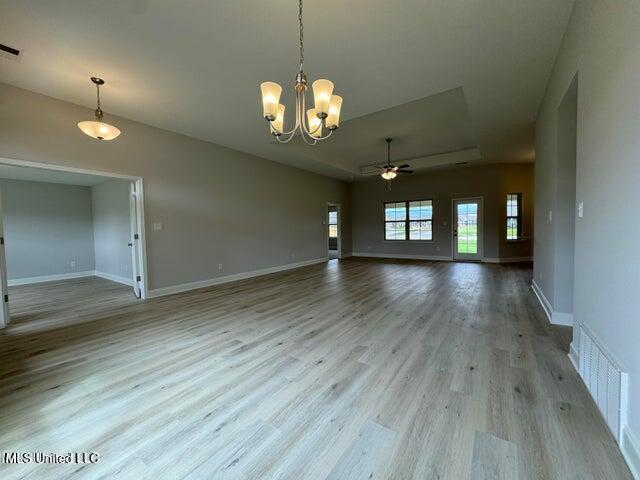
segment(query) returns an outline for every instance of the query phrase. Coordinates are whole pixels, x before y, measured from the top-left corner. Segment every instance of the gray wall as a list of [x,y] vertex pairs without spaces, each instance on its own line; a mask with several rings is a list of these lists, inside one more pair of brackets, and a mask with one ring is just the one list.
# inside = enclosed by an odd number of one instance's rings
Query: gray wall
[[[506,242],[506,195],[511,192],[523,194],[523,235],[531,238],[533,234],[532,216],[533,196],[533,166],[529,164],[496,164],[436,171],[428,173],[402,176],[392,182],[390,191],[386,183],[377,178],[371,180],[353,183],[351,192],[353,231],[353,252],[366,254],[431,256],[452,257],[451,219],[453,198],[484,196],[484,256],[490,258],[531,257],[531,241]],[[410,242],[384,241],[384,219],[383,202],[432,198],[434,203],[433,226],[433,242]]]
[[[636,439],[640,439],[640,337],[638,300],[640,296],[640,251],[638,247],[640,224],[636,219],[640,181],[640,65],[638,54],[640,43],[640,3],[636,0],[577,0],[538,117],[536,132],[535,212],[536,228],[534,278],[550,302],[554,297],[555,221],[548,221],[548,211],[556,211],[557,130],[558,108],[578,72],[576,202],[584,202],[584,218],[576,218],[574,281],[574,322],[586,325],[630,375],[630,399],[629,426]],[[574,345],[579,348],[578,339],[574,329]]]
[[91,188],[93,218],[95,257],[95,268],[97,272],[132,280],[132,259],[131,250],[128,244],[131,240],[130,227],[129,182],[114,180],[102,183]]
[[[108,120],[119,127],[123,133],[118,139],[110,142],[99,142],[83,134],[76,126],[77,122],[91,115],[92,110],[0,83],[0,157],[10,158],[140,176],[144,178],[149,286],[153,289],[296,262],[326,257],[326,202],[341,203],[343,220],[343,252],[351,252],[349,193],[348,184],[226,148],[117,117],[108,116]],[[151,227],[154,222],[162,223],[163,229],[155,232]],[[264,142],[271,141],[265,133]]]
[[[49,275],[74,273],[94,270],[94,250],[90,187],[1,179],[0,184],[1,191],[8,279],[12,280]],[[71,260],[76,260],[76,267],[71,266]]]

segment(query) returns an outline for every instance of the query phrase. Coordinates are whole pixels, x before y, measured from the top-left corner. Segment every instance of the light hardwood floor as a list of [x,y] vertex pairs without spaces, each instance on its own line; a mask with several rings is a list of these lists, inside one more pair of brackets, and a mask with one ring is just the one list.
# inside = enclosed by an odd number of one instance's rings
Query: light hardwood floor
[[134,301],[129,289],[96,277],[10,289],[14,323],[0,334],[0,447],[1,451],[99,452],[100,463],[85,465],[0,465],[0,479],[59,479],[324,479],[510,479],[631,479],[614,441],[566,356],[570,329],[550,327],[530,288],[531,272],[529,265],[498,265],[349,259],[143,302]]

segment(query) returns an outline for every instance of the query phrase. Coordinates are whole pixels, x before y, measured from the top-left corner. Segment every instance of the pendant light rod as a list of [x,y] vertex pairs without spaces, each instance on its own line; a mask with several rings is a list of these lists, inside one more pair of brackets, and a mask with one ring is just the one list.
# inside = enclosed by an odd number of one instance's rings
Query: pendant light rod
[[97,103],[97,107],[95,111],[95,115],[98,120],[101,121],[103,117],[103,111],[101,110],[100,95],[100,86],[104,84],[105,83],[103,79],[96,77],[91,77],[91,80],[96,86]]

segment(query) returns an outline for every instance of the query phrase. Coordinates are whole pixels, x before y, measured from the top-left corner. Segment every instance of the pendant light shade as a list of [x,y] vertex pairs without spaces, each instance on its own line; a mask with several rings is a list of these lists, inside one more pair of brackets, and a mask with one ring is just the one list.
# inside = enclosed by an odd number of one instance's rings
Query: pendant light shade
[[329,112],[329,107],[334,87],[333,82],[325,79],[319,79],[314,81],[312,85],[314,95],[315,107],[320,118],[325,118]]
[[100,140],[110,140],[114,139],[120,135],[120,130],[112,125],[99,121],[82,121],[77,124],[80,129],[87,135]]
[[91,81],[96,85],[97,101],[97,107],[95,111],[96,120],[81,121],[77,124],[80,130],[87,135],[98,140],[111,140],[117,138],[121,133],[119,129],[114,126],[102,121],[104,114],[101,108],[100,99],[100,86],[106,83],[102,79],[95,77],[91,77]]
[[340,113],[341,108],[342,104],[342,97],[336,95],[332,95],[329,107],[328,115],[326,119],[326,123],[327,127],[331,130],[335,130],[339,127]]
[[263,117],[268,120],[271,121],[275,120],[278,112],[279,101],[282,91],[282,87],[278,84],[274,82],[264,82],[261,84],[261,88],[263,107]]

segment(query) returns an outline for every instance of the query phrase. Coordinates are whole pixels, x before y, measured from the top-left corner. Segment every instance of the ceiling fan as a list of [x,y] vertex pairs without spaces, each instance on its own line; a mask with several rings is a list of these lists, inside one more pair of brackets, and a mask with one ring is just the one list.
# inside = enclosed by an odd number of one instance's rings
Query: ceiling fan
[[391,165],[390,160],[390,146],[392,139],[387,137],[385,140],[387,144],[387,161],[386,165],[382,166],[377,166],[382,170],[381,177],[386,180],[391,180],[395,178],[398,173],[403,173],[410,174],[414,171],[406,169],[411,166],[407,164],[397,166]]

